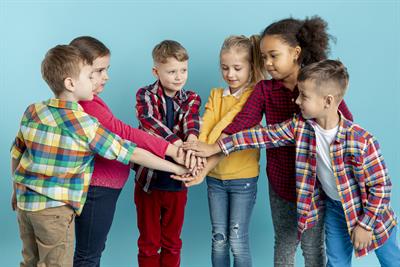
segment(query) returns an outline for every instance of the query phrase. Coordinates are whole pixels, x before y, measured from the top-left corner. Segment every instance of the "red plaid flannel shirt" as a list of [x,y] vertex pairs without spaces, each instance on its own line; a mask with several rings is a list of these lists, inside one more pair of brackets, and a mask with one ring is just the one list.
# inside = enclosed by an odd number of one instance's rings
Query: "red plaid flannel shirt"
[[[174,97],[174,110],[175,122],[172,132],[166,125],[166,103],[163,90],[158,80],[155,83],[139,89],[136,95],[136,113],[139,123],[139,128],[155,136],[163,138],[169,142],[173,143],[179,140],[183,141],[187,139],[188,135],[192,134],[198,137],[200,125],[199,112],[201,104],[200,96],[191,91],[180,90]],[[137,165],[135,165],[136,175],[136,180],[144,191],[148,192],[152,180],[155,176],[154,170]]]
[[[272,80],[264,80],[259,82],[243,108],[233,121],[223,132],[229,135],[243,130],[251,128],[259,124],[265,113],[266,123],[270,124],[280,123],[288,119],[292,118],[294,114],[300,113],[300,109],[295,102],[299,94],[297,87],[292,91],[286,88],[280,81]],[[270,185],[277,194],[282,198],[291,202],[296,202],[295,181],[293,178],[295,177],[295,146],[290,147],[280,147],[272,148],[267,150],[267,162],[266,171]],[[344,101],[343,100],[339,107],[340,110],[347,119],[354,120]]]
[[[378,142],[371,134],[359,126],[341,116],[338,132],[330,147],[330,155],[333,165],[337,188],[345,215],[349,234],[351,234],[354,228],[359,225],[365,229],[373,231],[372,244],[365,249],[355,251],[356,256],[363,256],[382,245],[389,238],[391,230],[397,224],[395,215],[390,205],[391,182],[388,173]],[[324,193],[316,177],[316,141],[314,129],[315,120],[305,120],[300,114],[280,124],[270,125],[264,128],[244,130],[222,140],[219,144],[225,154],[238,150],[254,148],[267,148],[291,145],[295,144],[296,154],[296,173],[295,177],[297,198],[297,213],[299,237],[304,230],[313,227],[319,219],[321,210],[324,206]]]

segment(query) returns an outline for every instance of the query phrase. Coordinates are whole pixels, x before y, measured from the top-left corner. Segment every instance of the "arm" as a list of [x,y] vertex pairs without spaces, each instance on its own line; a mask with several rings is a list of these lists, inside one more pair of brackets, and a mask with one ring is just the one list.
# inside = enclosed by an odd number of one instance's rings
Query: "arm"
[[364,214],[358,219],[358,224],[365,229],[369,231],[373,230],[375,222],[377,217],[390,202],[391,186],[392,186],[383,157],[381,154],[378,142],[374,138],[370,138],[364,152],[364,159],[363,166],[365,178],[365,186],[368,190],[367,194],[368,194],[366,203],[363,203]]
[[[16,185],[14,181],[13,184],[13,190],[11,200],[11,206],[14,211],[17,209],[16,191]],[[14,174],[16,169],[19,164],[20,160],[18,159],[12,158],[11,161],[11,172],[13,176]]]
[[206,157],[222,152],[226,155],[239,150],[258,148],[267,148],[293,145],[295,142],[295,132],[298,120],[298,116],[293,118],[279,124],[270,125],[264,128],[255,128],[239,132],[223,139],[214,144],[209,145],[201,142],[190,142],[184,143],[183,147],[184,151],[190,149],[196,151],[194,155]]
[[262,86],[261,87],[262,81],[256,85],[256,86],[243,108],[237,115],[231,124],[228,125],[223,132],[229,135],[243,130],[251,128],[256,125],[259,124],[263,117],[264,112],[265,108],[265,101],[266,97],[264,94]]
[[188,135],[193,135],[197,138],[199,134],[200,126],[200,124],[199,109],[201,105],[201,101],[200,96],[192,92],[188,92],[188,110],[184,116],[183,119],[183,132],[186,140],[190,136]]
[[84,109],[86,113],[98,119],[99,122],[106,128],[112,132],[118,135],[122,138],[130,141],[134,143],[139,147],[149,151],[154,154],[158,156],[163,158],[165,157],[167,148],[169,144],[168,142],[160,138],[153,136],[149,134],[144,131],[134,128],[126,124],[114,116],[104,102],[97,96],[94,100],[90,101],[81,101],[80,103]]
[[341,103],[340,103],[338,108],[344,116],[345,118],[351,121],[353,121],[353,116],[349,109],[348,108],[344,100],[342,100]]
[[152,133],[163,138],[169,142],[174,143],[181,139],[166,126],[159,120],[154,116],[159,112],[153,107],[156,107],[156,103],[155,103],[147,90],[143,88],[138,90],[136,97],[136,107],[137,117],[140,124],[143,128]]

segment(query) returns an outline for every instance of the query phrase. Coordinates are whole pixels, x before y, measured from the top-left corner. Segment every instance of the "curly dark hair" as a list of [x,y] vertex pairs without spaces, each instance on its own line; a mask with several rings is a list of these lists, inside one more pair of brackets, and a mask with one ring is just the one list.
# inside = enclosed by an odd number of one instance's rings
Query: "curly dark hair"
[[302,51],[299,57],[298,62],[300,66],[304,66],[326,59],[330,51],[329,42],[330,39],[335,40],[332,36],[327,33],[328,26],[326,21],[318,16],[313,16],[313,17],[302,20],[291,18],[284,19],[273,23],[265,28],[261,35],[263,38],[267,35],[278,35],[284,42],[293,47],[297,46],[297,45],[301,47]]

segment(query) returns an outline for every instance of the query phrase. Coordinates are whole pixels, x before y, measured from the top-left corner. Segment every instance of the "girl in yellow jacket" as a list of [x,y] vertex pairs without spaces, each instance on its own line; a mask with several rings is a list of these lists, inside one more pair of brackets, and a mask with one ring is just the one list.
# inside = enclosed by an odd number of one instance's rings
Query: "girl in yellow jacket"
[[[230,250],[232,251],[235,267],[251,266],[251,258],[249,244],[248,231],[251,214],[255,203],[259,170],[259,149],[253,149],[234,153],[227,157],[217,155],[208,159],[207,166],[193,184],[200,183],[206,175],[210,215],[212,226],[212,266],[217,267],[225,267],[230,266]],[[224,40],[220,53],[220,67],[223,78],[227,84],[227,88],[212,88],[204,113],[199,140],[211,144],[215,143],[220,137],[224,128],[230,124],[236,115],[240,111],[253,90],[253,86],[264,77],[262,67],[262,61],[259,50],[259,36],[253,36],[249,38],[243,36],[231,36]]]

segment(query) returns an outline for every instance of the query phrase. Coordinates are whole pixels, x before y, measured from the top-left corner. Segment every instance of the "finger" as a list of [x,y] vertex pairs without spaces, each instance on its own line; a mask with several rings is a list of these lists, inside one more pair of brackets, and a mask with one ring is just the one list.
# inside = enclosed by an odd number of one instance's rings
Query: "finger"
[[192,150],[187,150],[189,151],[186,151],[185,163],[185,167],[188,168],[190,168],[191,154],[192,156],[193,152]]
[[197,164],[197,159],[195,155],[193,155],[191,156],[190,169],[193,169]]
[[187,141],[189,142],[184,142],[182,146],[181,147],[186,150],[191,149],[193,149],[197,147],[197,143],[193,141]]
[[191,176],[187,177],[175,175],[173,175],[169,176],[173,179],[184,182],[189,182],[195,179],[193,178],[195,177]]
[[204,168],[205,166],[206,168],[207,162],[207,158],[203,157],[201,158],[202,160]]
[[179,147],[178,149],[177,156],[178,158],[182,157],[184,152],[182,147]]
[[360,244],[357,240],[354,245],[354,248],[358,250],[359,250]]

